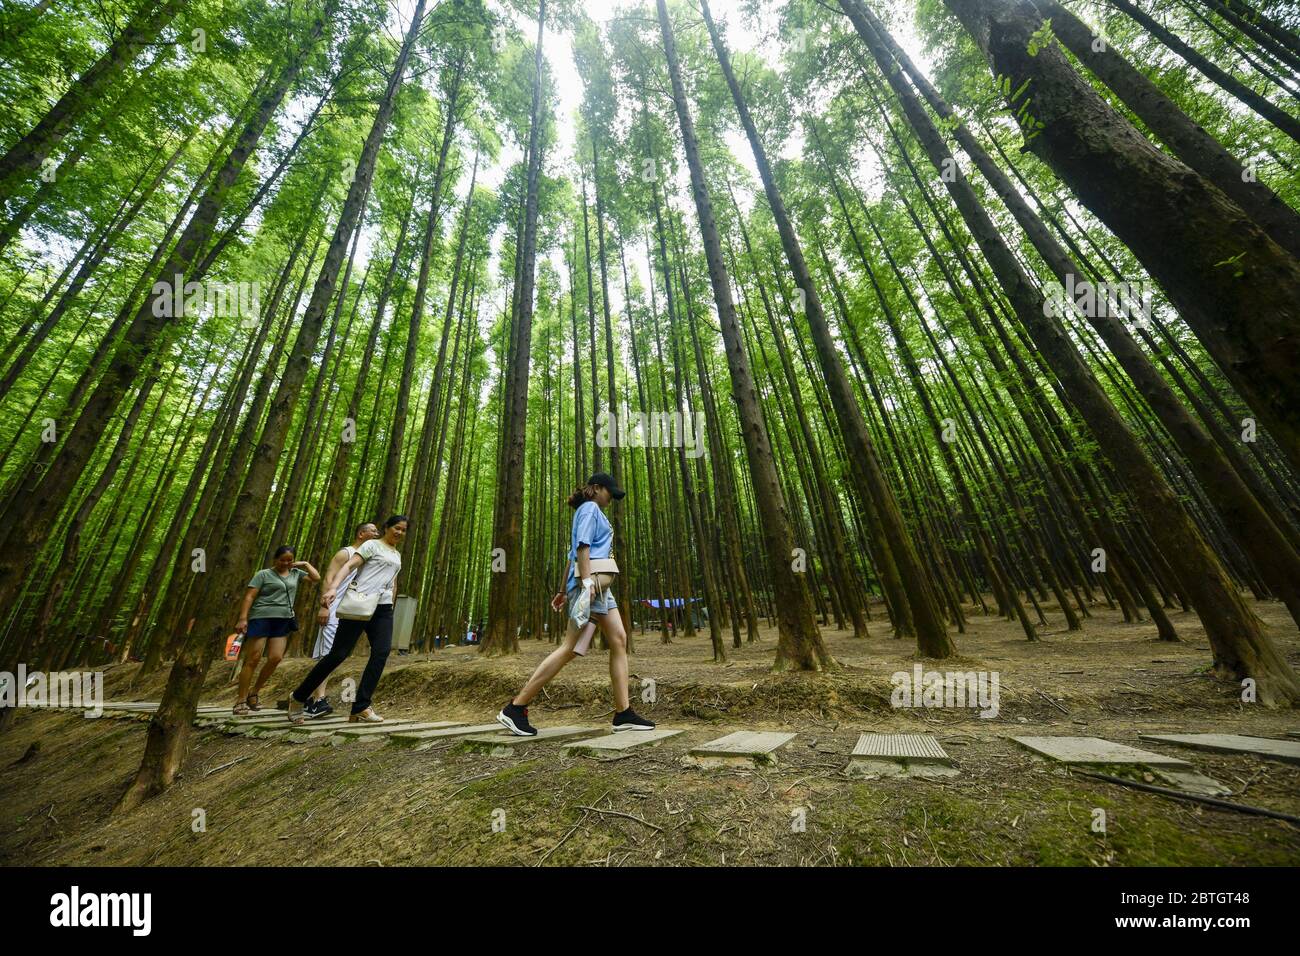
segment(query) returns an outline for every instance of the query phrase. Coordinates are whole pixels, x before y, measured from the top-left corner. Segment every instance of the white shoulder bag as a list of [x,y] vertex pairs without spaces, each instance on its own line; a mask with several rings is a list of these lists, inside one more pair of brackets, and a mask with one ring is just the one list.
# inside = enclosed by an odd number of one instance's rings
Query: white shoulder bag
[[338,618],[344,620],[369,620],[374,616],[382,593],[390,588],[395,580],[397,571],[383,588],[374,592],[361,592],[356,585],[356,577],[354,577],[341,600],[335,613]]
[[337,617],[344,620],[370,620],[376,611],[381,592],[372,592],[368,593],[359,591],[353,583],[348,587],[335,612]]

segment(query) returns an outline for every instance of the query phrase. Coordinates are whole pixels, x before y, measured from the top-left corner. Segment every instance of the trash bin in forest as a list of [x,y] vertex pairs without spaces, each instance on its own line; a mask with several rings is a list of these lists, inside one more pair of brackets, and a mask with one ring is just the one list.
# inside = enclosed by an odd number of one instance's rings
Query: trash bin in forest
[[398,595],[395,600],[394,613],[393,651],[409,651],[410,644],[416,613],[417,599],[404,595]]

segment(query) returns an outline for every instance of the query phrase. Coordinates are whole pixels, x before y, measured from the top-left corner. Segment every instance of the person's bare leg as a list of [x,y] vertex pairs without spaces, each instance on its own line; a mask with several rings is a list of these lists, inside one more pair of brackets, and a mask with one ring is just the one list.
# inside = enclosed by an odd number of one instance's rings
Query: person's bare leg
[[246,643],[243,649],[243,660],[239,675],[237,698],[236,703],[246,702],[254,673],[261,659],[262,651],[265,646],[266,638],[254,638],[251,643]]
[[287,644],[287,637],[267,639],[267,656],[264,664],[253,688],[253,696],[259,695],[262,688],[276,669],[283,658]]
[[609,657],[609,669],[615,708],[616,712],[622,712],[630,706],[628,683],[628,663],[626,647],[626,634],[622,623],[621,614],[616,612],[594,616],[605,636]]
[[545,684],[577,656],[573,649],[578,635],[578,629],[575,623],[569,619],[564,643],[551,652],[538,666],[529,680],[517,695],[512,699],[512,703],[518,706],[527,706]]

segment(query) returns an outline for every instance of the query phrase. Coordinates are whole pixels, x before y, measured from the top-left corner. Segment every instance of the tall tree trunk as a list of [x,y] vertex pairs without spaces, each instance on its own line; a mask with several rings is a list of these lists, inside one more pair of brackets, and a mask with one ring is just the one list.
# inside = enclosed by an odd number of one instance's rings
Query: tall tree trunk
[[1125,105],[1189,167],[1219,188],[1261,226],[1276,243],[1295,256],[1300,256],[1300,215],[1280,198],[1264,183],[1253,176],[1211,135],[1187,116],[1159,87],[1138,70],[1110,43],[1099,43],[1089,28],[1056,0],[1031,0],[1042,16],[1051,21],[1053,32],[1072,53],[1113,91]]
[[1178,160],[1160,151],[1094,91],[1053,44],[1028,52],[1044,20],[1029,0],[945,0],[984,52],[995,75],[1007,78],[1027,148],[1045,161],[1140,260],[1287,455],[1294,468],[1300,471],[1300,390],[1295,389],[1294,370],[1300,366],[1300,261],[1279,246],[1221,191]]
[[220,648],[228,617],[242,588],[248,555],[257,551],[254,538],[302,384],[305,379],[342,262],[374,174],[377,158],[414,45],[423,23],[425,0],[418,0],[410,26],[388,80],[387,87],[361,153],[353,179],[301,324],[299,334],[244,485],[208,572],[208,583],[193,631],[171,671],[159,708],[150,722],[144,755],[138,771],[117,808],[128,812],[146,798],[168,789],[181,765],[204,678]]
[[377,514],[386,516],[398,507],[399,472],[404,440],[411,385],[418,348],[424,308],[435,255],[435,240],[439,237],[440,213],[447,159],[456,124],[456,104],[463,64],[463,59],[455,72],[450,99],[445,105],[444,127],[431,192],[431,199],[407,339],[406,349],[377,507]]
[[503,421],[498,488],[493,520],[492,550],[502,549],[506,569],[491,573],[487,630],[480,644],[480,653],[493,656],[518,653],[518,601],[523,559],[522,539],[524,462],[527,416],[528,385],[534,306],[539,181],[542,156],[542,123],[543,41],[547,0],[539,0],[528,152],[527,180],[518,253],[519,264],[511,320],[511,349],[503,380]]
[[807,585],[792,569],[793,541],[789,514],[777,474],[770,441],[738,321],[712,204],[708,193],[694,125],[681,76],[675,40],[665,0],[655,0],[674,101],[691,178],[692,189],[742,431],[775,598],[778,628],[778,647],[774,667],[778,670],[823,670],[839,667],[820,638]]
[[[1095,309],[1087,317],[1147,401],[1187,459],[1207,495],[1227,519],[1240,546],[1256,560],[1274,592],[1285,601],[1293,616],[1300,624],[1300,555],[1291,541],[1275,523],[1209,434],[1198,424],[1117,317]],[[955,137],[983,174],[1062,285],[1084,280],[1085,270],[1053,238],[1040,218],[1030,209],[1023,196],[889,35],[882,23],[868,10],[864,11],[874,29],[938,115],[951,123]]]
[[772,174],[771,167],[706,0],[700,2],[712,43],[730,90],[757,165],[795,285],[803,294],[804,313],[810,327],[837,421],[856,467],[850,469],[860,496],[872,500],[900,572],[916,630],[918,649],[926,657],[944,658],[956,653],[946,625],[902,520],[898,504],[881,468],[879,458],[846,374],[800,244]]
[[[620,411],[616,392],[612,310],[610,300],[606,246],[604,196],[601,189],[599,155],[597,147],[598,129],[592,128],[593,189],[595,197],[598,260],[601,284],[605,339],[607,406],[612,416]],[[615,581],[616,601],[625,629],[629,636],[629,652],[632,629],[630,576],[619,574]],[[623,502],[611,502],[610,517],[613,533],[613,552],[616,557],[623,555],[626,542],[626,519]],[[610,449],[610,472],[618,486],[623,489],[623,459],[619,445],[615,443]]]
[[[1300,698],[1300,683],[1232,584],[1178,499],[1125,423],[1070,340],[1060,322],[1045,307],[1045,299],[1013,255],[964,177],[944,177],[945,185],[1002,286],[1018,318],[1056,374],[1061,385],[1089,427],[1112,466],[1123,479],[1158,548],[1177,566],[1180,586],[1192,599],[1214,652],[1216,670],[1227,679],[1256,678],[1261,702],[1278,705]],[[956,163],[935,128],[857,0],[839,0],[884,73],[935,168],[941,171]]]
[[1153,17],[1129,0],[1104,0],[1111,6],[1123,12],[1203,75],[1266,119],[1300,144],[1300,120],[1274,104],[1266,98],[1219,67],[1161,24]]

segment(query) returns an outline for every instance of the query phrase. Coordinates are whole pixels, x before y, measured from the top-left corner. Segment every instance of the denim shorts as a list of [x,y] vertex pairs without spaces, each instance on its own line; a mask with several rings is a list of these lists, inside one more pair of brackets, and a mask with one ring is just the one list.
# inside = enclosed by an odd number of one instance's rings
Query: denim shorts
[[298,626],[296,619],[292,618],[256,618],[249,620],[246,638],[252,639],[263,638],[276,638],[285,637],[297,630]]
[[[617,604],[612,586],[602,590],[598,589],[591,600],[590,613],[594,615],[607,613],[617,608]],[[567,600],[566,613],[571,614],[574,602],[581,593],[581,584],[567,592]]]
[[[606,614],[618,609],[612,586],[602,589],[598,588],[591,602],[589,623],[580,629],[578,638],[573,651],[579,656],[585,656],[591,644],[596,624],[595,616]],[[568,598],[566,611],[571,626],[573,605],[582,593],[581,584],[568,592]]]

